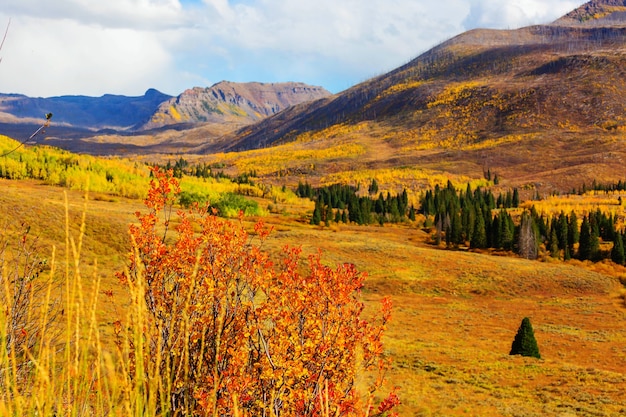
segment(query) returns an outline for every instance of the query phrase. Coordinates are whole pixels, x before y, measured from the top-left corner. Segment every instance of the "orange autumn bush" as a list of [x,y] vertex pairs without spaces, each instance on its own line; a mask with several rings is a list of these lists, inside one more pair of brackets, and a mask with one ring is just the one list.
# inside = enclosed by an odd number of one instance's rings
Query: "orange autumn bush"
[[136,364],[129,371],[136,380],[149,380],[159,374],[162,383],[146,385],[147,394],[164,414],[167,408],[175,415],[236,416],[387,416],[399,402],[394,390],[376,406],[375,394],[382,388],[384,372],[388,365],[383,349],[382,336],[391,311],[390,301],[384,299],[379,323],[373,324],[362,318],[364,305],[359,296],[366,276],[349,263],[332,268],[323,265],[319,253],[308,257],[308,267],[302,266],[300,248],[285,248],[280,261],[275,264],[261,246],[269,233],[260,222],[255,227],[254,237],[247,233],[242,222],[226,221],[199,207],[177,212],[176,227],[172,235],[172,205],[180,188],[172,173],[156,169],[146,203],[148,213],[137,213],[139,224],[129,227],[135,248],[128,270],[118,276],[132,289],[140,288],[145,302],[146,320],[140,323],[128,323],[144,333],[145,346],[130,345],[131,356]]

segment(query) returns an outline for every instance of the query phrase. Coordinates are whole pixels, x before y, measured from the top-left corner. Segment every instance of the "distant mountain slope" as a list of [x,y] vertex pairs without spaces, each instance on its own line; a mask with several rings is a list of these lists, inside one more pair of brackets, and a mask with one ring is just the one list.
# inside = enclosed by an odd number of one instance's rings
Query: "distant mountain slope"
[[353,124],[365,121],[402,127],[432,141],[461,143],[474,142],[520,130],[530,131],[568,125],[584,128],[595,126],[626,126],[626,100],[626,24],[621,27],[572,27],[560,25],[534,26],[512,31],[473,30],[449,40],[394,71],[356,86],[336,96],[295,107],[255,125],[241,129],[233,140],[230,149],[239,150],[262,147],[296,138],[300,134],[344,123]]
[[255,82],[245,83],[236,83],[224,81],[210,87],[204,88],[197,87],[186,91],[177,97],[162,103],[149,122],[145,124],[142,128],[150,129],[178,123],[202,123],[206,122],[217,123],[237,121],[246,124],[254,122],[275,114],[293,105],[329,96],[329,92],[321,87],[310,86],[302,83],[259,83]]
[[[561,191],[597,179],[621,179],[625,174],[623,162],[626,157],[626,21],[623,17],[623,2],[609,0],[590,2],[552,24],[531,26],[515,30],[471,30],[438,45],[400,68],[357,85],[339,94],[291,107],[280,113],[225,136],[218,142],[209,142],[199,151],[206,153],[259,149],[292,142],[299,147],[332,148],[338,146],[358,145],[361,153],[358,158],[337,156],[324,165],[320,160],[315,165],[315,175],[323,177],[324,173],[411,166],[415,165],[458,174],[480,176],[487,169],[496,170],[513,183],[532,189],[542,183],[546,192]],[[571,16],[594,16],[594,24],[583,23],[587,20]],[[291,171],[314,173],[303,165]]]
[[567,25],[575,24],[598,25],[609,25],[614,24],[619,25],[626,21],[626,0],[593,0],[572,11],[556,21],[555,23]]
[[100,97],[76,96],[64,96],[45,98],[33,98],[22,95],[12,94],[0,94],[0,117],[2,121],[14,123],[27,122],[37,122],[47,113],[53,113],[53,123],[79,128],[95,130],[105,129],[126,130],[132,129],[148,121],[161,103],[172,97],[153,89],[149,89],[143,96],[133,97],[106,94]]

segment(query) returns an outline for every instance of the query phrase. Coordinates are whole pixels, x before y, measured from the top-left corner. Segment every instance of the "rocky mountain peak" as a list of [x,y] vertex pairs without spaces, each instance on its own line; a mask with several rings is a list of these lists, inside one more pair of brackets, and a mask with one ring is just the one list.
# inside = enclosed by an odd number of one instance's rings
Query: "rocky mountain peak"
[[293,105],[330,96],[332,94],[323,88],[295,82],[275,83],[262,83],[258,82],[238,83],[226,81],[222,81],[209,87],[197,87],[187,90],[180,95],[162,103],[151,119],[143,128],[156,128],[171,124],[184,123],[207,123],[234,122],[249,123],[254,122],[275,114]]

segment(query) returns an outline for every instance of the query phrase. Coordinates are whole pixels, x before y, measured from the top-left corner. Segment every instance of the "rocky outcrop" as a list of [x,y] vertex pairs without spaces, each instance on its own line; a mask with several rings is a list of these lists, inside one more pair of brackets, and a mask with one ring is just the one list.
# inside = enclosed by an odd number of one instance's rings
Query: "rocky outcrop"
[[305,102],[327,97],[332,94],[323,88],[294,82],[280,83],[238,83],[223,81],[210,87],[204,88],[197,87],[184,92],[179,96],[166,101],[161,104],[148,123],[143,126],[145,130],[180,123],[221,123],[225,122],[252,123],[277,113],[291,106]]

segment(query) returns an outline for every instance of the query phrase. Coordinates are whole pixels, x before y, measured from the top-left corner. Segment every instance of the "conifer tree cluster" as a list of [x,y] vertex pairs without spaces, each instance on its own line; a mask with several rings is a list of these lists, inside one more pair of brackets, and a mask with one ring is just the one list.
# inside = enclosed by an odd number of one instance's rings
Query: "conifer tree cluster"
[[200,178],[213,178],[218,179],[223,178],[239,184],[248,184],[253,186],[255,185],[254,178],[257,178],[257,174],[254,170],[247,172],[240,173],[239,175],[233,176],[227,174],[222,170],[220,170],[220,164],[209,164],[205,163],[195,164],[191,165],[188,161],[181,157],[173,163],[170,161],[163,165],[156,165],[161,169],[166,171],[172,169],[174,174],[174,177],[180,179],[185,175]]
[[[514,246],[516,230],[512,218],[505,209],[519,206],[519,195],[516,189],[496,198],[490,190],[484,190],[479,187],[474,190],[468,185],[465,191],[457,191],[453,184],[449,181],[444,189],[437,185],[434,189],[426,192],[421,200],[421,212],[426,216],[433,216],[436,227],[436,243],[440,243],[445,236],[447,246],[465,244],[469,242],[471,248],[496,248],[512,250]],[[495,216],[491,214],[497,208],[501,209]]]
[[[583,217],[579,227],[577,216],[573,211],[569,216],[563,213],[551,219],[546,246],[552,257],[567,260],[575,257],[581,260],[599,261],[609,257],[615,262],[621,264],[625,263],[623,239],[623,233],[616,230],[616,217],[611,214],[607,215],[598,209]],[[600,250],[600,242],[613,242],[613,250],[609,253],[605,253]],[[574,245],[578,244],[577,251]]]
[[[295,195],[315,201],[315,206],[311,219],[311,224],[318,225],[322,223],[328,225],[332,222],[355,223],[361,225],[376,223],[383,224],[389,222],[400,222],[408,219],[415,220],[415,209],[409,205],[408,193],[405,188],[401,194],[393,195],[388,192],[384,195],[381,191],[375,199],[369,195],[363,196],[358,194],[359,189],[353,186],[337,184],[318,188],[313,188],[310,184],[299,182]],[[378,191],[378,186],[373,180],[367,191],[372,194]]]
[[589,191],[601,191],[605,192],[622,191],[626,191],[626,180],[620,180],[616,183],[600,183],[595,180],[593,180],[592,184],[589,188],[585,183],[577,190],[573,190],[572,194],[577,194],[582,195]]
[[[519,195],[517,190],[510,191],[495,198],[491,191],[478,188],[473,190],[468,186],[465,191],[457,191],[450,181],[445,188],[437,186],[432,190],[427,191],[422,198],[420,210],[423,215],[434,217],[435,231],[434,241],[437,245],[445,239],[446,246],[468,245],[478,249],[491,248],[517,251],[523,258],[536,259],[539,255],[541,244],[545,245],[545,249],[552,257],[567,260],[574,258],[585,260],[598,261],[608,258],[619,264],[626,264],[625,233],[616,230],[617,217],[603,212],[599,209],[584,216],[580,224],[576,213],[572,212],[568,215],[563,212],[550,218],[538,214],[534,207],[524,212],[516,225],[506,209],[517,207],[519,203]],[[601,242],[613,242],[612,251],[601,251]]]

